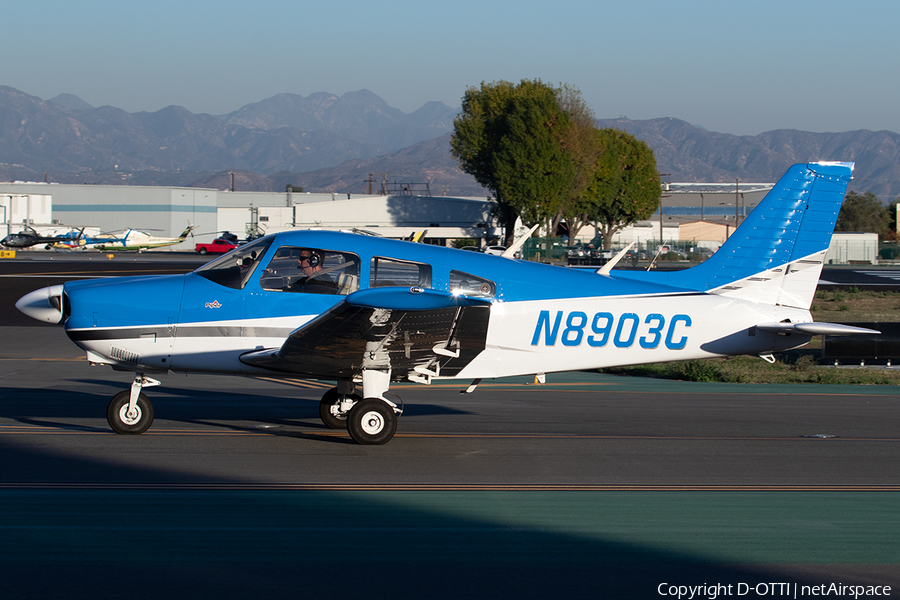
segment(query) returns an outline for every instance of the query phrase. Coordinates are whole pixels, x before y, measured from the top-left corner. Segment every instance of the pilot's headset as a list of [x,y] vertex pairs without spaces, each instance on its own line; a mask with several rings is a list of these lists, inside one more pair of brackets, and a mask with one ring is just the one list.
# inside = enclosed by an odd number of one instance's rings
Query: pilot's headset
[[306,262],[307,266],[314,268],[321,264],[322,260],[321,253],[315,250],[309,250],[309,256]]

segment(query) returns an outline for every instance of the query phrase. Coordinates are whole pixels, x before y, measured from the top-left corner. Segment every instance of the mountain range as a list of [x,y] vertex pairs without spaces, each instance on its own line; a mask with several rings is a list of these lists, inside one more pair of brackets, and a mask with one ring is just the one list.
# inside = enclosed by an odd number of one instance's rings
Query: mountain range
[[[68,93],[45,101],[10,87],[0,86],[0,180],[44,180],[71,183],[196,186],[227,189],[234,174],[236,190],[281,191],[289,183],[312,192],[361,193],[368,191],[367,180],[374,179],[373,192],[384,182],[395,187],[427,183],[433,195],[485,196],[488,192],[460,169],[450,154],[450,138],[457,109],[432,101],[411,113],[403,113],[367,89],[338,96],[324,92],[307,95],[279,94],[224,115],[195,114],[182,107],[170,106],[155,112],[130,113],[111,106],[95,107]],[[781,129],[750,137],[712,132],[671,117],[646,120],[600,119],[597,125],[622,129],[647,142],[654,150],[660,172],[671,182],[774,182],[792,163],[819,160],[856,161],[852,190],[871,191],[886,201],[900,196],[900,133],[862,130],[837,133],[818,133]]]

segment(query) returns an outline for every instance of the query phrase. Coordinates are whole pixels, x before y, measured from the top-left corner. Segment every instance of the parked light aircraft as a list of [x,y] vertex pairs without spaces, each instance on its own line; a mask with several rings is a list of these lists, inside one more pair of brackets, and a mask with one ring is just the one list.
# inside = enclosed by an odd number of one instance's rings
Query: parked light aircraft
[[809,310],[841,203],[852,173],[852,163],[824,162],[794,165],[714,255],[699,266],[676,272],[611,271],[610,264],[594,273],[512,259],[516,246],[497,256],[348,233],[321,231],[290,231],[264,236],[187,274],[67,282],[32,292],[18,301],[19,310],[39,320],[64,324],[69,339],[86,351],[89,362],[136,373],[130,388],[115,395],[106,411],[111,428],[120,433],[143,433],[153,421],[153,406],[141,389],[160,383],[147,375],[166,371],[336,380],[320,402],[320,416],[328,427],[343,428],[360,444],[383,444],[393,437],[401,407],[389,390],[392,382],[407,380],[424,384],[441,379],[471,380],[467,393],[487,378],[754,353],[773,362],[773,353],[805,345],[814,335],[878,334],[871,330],[813,321]]
[[158,237],[141,230],[131,229],[124,230],[120,233],[112,233],[95,237],[80,235],[66,237],[55,242],[53,247],[59,249],[94,249],[104,251],[124,251],[140,250],[176,245],[184,241],[196,226],[189,224],[178,237]]

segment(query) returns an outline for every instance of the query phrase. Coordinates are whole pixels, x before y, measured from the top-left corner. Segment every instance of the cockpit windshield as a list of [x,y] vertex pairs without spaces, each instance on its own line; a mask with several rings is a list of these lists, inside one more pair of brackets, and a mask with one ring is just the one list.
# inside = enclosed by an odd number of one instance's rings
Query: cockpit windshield
[[215,283],[234,289],[243,289],[256,267],[259,263],[275,236],[266,236],[248,244],[241,246],[195,270],[197,274]]

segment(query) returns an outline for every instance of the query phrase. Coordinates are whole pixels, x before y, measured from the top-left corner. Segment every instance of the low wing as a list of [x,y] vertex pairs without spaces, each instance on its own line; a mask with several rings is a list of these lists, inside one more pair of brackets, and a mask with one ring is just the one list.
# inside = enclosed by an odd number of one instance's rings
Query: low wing
[[250,352],[240,358],[246,364],[281,372],[323,378],[349,379],[367,369],[390,370],[393,381],[407,379],[428,384],[432,377],[456,375],[484,349],[490,312],[490,301],[428,289],[391,287],[362,290],[350,295],[343,301],[292,333],[280,348]]

